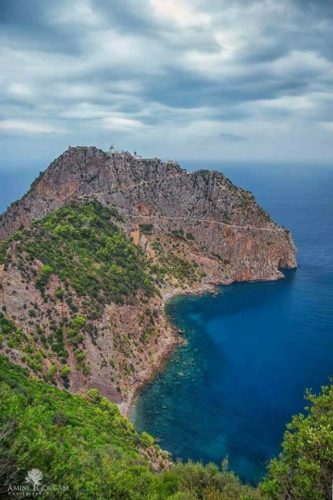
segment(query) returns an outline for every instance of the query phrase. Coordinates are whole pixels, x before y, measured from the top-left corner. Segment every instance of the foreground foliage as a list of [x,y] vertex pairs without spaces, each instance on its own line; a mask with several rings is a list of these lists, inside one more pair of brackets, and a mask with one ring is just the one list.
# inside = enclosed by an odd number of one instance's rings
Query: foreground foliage
[[[43,472],[44,484],[62,484],[69,488],[67,492],[53,494],[49,492],[39,498],[121,499],[184,500],[283,499],[318,500],[331,498],[331,486],[333,467],[333,387],[324,387],[320,396],[308,395],[311,405],[307,415],[297,415],[288,426],[282,446],[283,454],[269,464],[267,477],[257,489],[241,484],[237,477],[222,465],[222,470],[211,464],[206,466],[196,463],[178,464],[168,467],[168,456],[158,448],[151,436],[137,433],[127,419],[120,415],[116,405],[101,397],[97,390],[90,390],[85,397],[68,393],[39,381],[30,379],[24,370],[0,357],[0,493],[6,491],[9,484],[24,484],[27,472],[35,467]],[[151,465],[162,466],[163,471],[154,473]]]
[[262,492],[274,499],[295,499],[318,500],[332,498],[333,476],[333,386],[322,387],[321,395],[316,396],[309,392],[307,398],[311,404],[306,415],[296,415],[287,427],[282,446],[283,453],[280,458],[272,461],[269,466],[268,478],[262,485]]
[[0,357],[0,486],[2,493],[8,489],[9,484],[24,484],[27,472],[35,467],[42,471],[44,485],[59,484],[68,486],[68,491],[63,494],[48,492],[38,498],[123,499],[172,499],[176,500],[257,498],[257,492],[241,484],[231,472],[219,471],[216,466],[210,465],[205,467],[200,464],[179,464],[163,472],[153,472],[148,466],[145,456],[149,454],[157,462],[166,458],[153,443],[152,438],[145,433],[141,435],[134,431],[132,425],[120,415],[116,406],[100,396],[96,390],[90,390],[86,399],[78,395],[72,395],[36,380],[30,380],[24,370]]

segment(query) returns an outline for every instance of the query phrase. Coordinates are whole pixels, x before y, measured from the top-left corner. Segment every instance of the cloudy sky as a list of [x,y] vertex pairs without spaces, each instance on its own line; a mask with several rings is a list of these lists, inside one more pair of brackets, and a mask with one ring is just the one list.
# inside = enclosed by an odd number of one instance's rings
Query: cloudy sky
[[226,161],[311,161],[328,162],[333,156],[333,0],[33,0],[0,0],[0,51],[1,55],[0,88],[1,109],[0,118],[1,169],[6,165],[29,165],[33,162],[49,161],[69,145],[92,144],[106,148],[112,143],[118,148],[171,159],[208,159]]

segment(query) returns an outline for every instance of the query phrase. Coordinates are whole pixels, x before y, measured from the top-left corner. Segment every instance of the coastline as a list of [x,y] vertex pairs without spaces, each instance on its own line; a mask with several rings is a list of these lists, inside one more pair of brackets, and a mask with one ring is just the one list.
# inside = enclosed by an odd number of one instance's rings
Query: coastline
[[[166,343],[158,347],[156,362],[145,368],[139,375],[135,384],[125,400],[118,404],[119,411],[125,417],[130,418],[131,413],[142,388],[160,372],[164,365],[172,354],[177,345],[184,345],[186,342],[182,335],[180,330],[171,324],[166,316],[167,327],[162,331],[166,336]],[[165,314],[166,305],[173,298],[185,295],[191,296],[192,295],[217,294],[217,287],[231,285],[239,281],[235,279],[233,280],[230,279],[226,280],[220,280],[216,282],[204,283],[195,283],[185,288],[179,287],[168,287],[161,291],[163,309]],[[264,279],[244,279],[239,282],[277,281],[286,277],[279,269],[275,273]]]
[[[184,345],[186,342],[179,329],[170,324],[170,320],[166,317],[167,327],[162,331],[167,341],[164,345],[160,346],[157,352],[158,356],[157,361],[149,366],[141,372],[135,384],[125,400],[118,404],[119,411],[124,416],[129,418],[136,400],[140,392],[144,385],[154,378],[154,377],[162,368],[172,354],[177,345]],[[215,284],[211,283],[207,284],[198,283],[186,288],[168,288],[162,291],[162,302],[164,314],[168,302],[173,298],[184,295],[192,295],[215,294],[218,286],[230,284],[229,282],[225,283],[220,282]]]

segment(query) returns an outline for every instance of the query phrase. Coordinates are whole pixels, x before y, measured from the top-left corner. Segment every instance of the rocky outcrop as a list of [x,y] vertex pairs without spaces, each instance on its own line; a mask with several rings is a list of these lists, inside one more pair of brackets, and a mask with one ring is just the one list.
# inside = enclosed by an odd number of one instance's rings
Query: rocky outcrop
[[0,218],[0,239],[4,239],[20,228],[30,226],[31,222],[64,205],[76,197],[93,197],[106,206],[115,206],[124,217],[127,231],[134,233],[143,224],[152,224],[154,232],[163,234],[177,231],[192,234],[196,243],[201,247],[200,253],[221,258],[231,263],[228,276],[230,280],[274,279],[280,276],[279,268],[296,268],[295,247],[289,231],[274,223],[266,212],[258,206],[252,194],[233,185],[222,173],[207,171],[187,172],[174,162],[163,162],[158,159],[139,159],[125,152],[109,154],[94,147],[70,147],[48,167],[33,184],[29,192],[19,201],[13,204]]
[[[144,255],[156,293],[151,297],[138,296],[127,303],[102,302],[99,315],[87,315],[87,298],[77,293],[71,284],[54,272],[48,278],[42,291],[38,285],[38,277],[45,262],[28,252],[19,235],[10,243],[0,243],[7,254],[0,265],[0,311],[21,330],[9,342],[5,341],[1,349],[16,363],[22,364],[46,379],[75,392],[85,388],[96,387],[104,395],[120,404],[125,413],[137,387],[150,377],[180,337],[168,324],[163,305],[166,299],[175,294],[206,291],[218,284],[228,284],[234,281],[263,280],[274,280],[282,277],[281,268],[296,268],[295,247],[290,232],[272,221],[269,215],[258,206],[252,194],[233,185],[222,173],[206,171],[187,172],[174,162],[137,158],[127,153],[108,153],[93,147],[68,148],[33,184],[29,192],[19,201],[13,204],[0,218],[0,239],[4,241],[18,230],[31,227],[32,222],[68,204],[80,204],[95,198],[104,207],[117,208],[117,229],[123,232]],[[73,331],[72,323],[74,315],[88,316],[88,320],[81,332]],[[35,236],[42,239],[44,229],[28,231],[29,245]],[[59,340],[54,340],[60,327],[62,331],[60,357],[59,352]],[[63,349],[65,350],[68,373],[64,371]],[[67,303],[58,291],[65,291]],[[87,231],[87,218],[81,228]],[[56,227],[54,235],[64,229]]]

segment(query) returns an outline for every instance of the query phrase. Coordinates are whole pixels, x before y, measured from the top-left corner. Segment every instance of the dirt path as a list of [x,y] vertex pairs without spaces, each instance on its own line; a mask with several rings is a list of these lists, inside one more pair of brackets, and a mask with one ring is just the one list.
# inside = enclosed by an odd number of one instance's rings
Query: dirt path
[[245,229],[260,231],[275,232],[283,232],[286,230],[282,228],[277,229],[260,227],[248,225],[235,225],[213,220],[209,219],[203,219],[205,218],[200,219],[187,217],[179,217],[156,215],[146,215],[148,216],[140,215],[127,215],[125,216],[130,218],[147,219],[153,219],[151,218],[170,220],[177,220],[193,222],[199,222],[210,223],[222,226],[244,230]]

